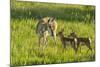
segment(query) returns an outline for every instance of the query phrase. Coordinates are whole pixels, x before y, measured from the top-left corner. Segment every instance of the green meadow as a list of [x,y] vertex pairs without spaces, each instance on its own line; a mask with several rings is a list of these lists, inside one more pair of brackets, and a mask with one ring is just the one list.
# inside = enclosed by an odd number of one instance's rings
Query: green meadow
[[[44,64],[67,63],[76,62],[80,62],[95,61],[95,6],[85,6],[81,5],[63,4],[59,4],[53,3],[55,4],[46,3],[42,3],[24,2],[20,2],[13,0],[11,0],[11,21],[10,25],[11,33],[11,49],[10,60],[11,65],[17,66],[24,65],[31,65]],[[85,46],[81,46],[81,53],[79,48],[77,55],[74,51],[71,47],[72,46],[66,46],[68,47],[64,50],[62,46],[62,44],[59,37],[57,37],[57,44],[55,48],[54,45],[52,37],[48,36],[48,43],[47,47],[43,50],[40,48],[39,47],[38,43],[38,39],[37,35],[35,31],[36,31],[36,26],[40,18],[45,17],[45,16],[54,17],[55,17],[58,25],[57,32],[59,32],[63,27],[64,29],[64,33],[66,37],[73,31],[75,31],[79,37],[90,37],[92,41],[91,46],[93,50],[93,52],[90,51],[87,53],[88,48]]]

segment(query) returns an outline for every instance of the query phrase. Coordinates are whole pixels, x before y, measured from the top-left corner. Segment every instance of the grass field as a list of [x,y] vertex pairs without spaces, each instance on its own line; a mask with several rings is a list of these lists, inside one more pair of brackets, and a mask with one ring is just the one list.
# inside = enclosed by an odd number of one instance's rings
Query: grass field
[[45,50],[40,50],[42,49],[38,47],[38,38],[35,31],[37,22],[38,22],[39,18],[46,16],[51,16],[55,17],[58,24],[58,27],[57,32],[59,32],[63,26],[64,28],[64,30],[65,36],[69,35],[69,33],[73,30],[79,35],[77,36],[84,37],[89,37],[92,39],[92,43],[91,46],[94,51],[95,49],[95,25],[93,22],[93,17],[95,17],[94,11],[95,13],[95,7],[93,6],[85,6],[87,7],[80,5],[74,5],[76,6],[71,5],[55,4],[49,4],[45,3],[39,4],[41,3],[37,3],[27,2],[29,3],[23,2],[16,2],[11,0],[11,65],[15,65],[19,66],[22,65],[29,65],[46,64],[64,63],[77,62],[94,61],[95,59],[95,50],[94,52],[88,51],[90,52],[86,53],[88,49],[86,46],[82,46],[81,49],[81,53],[79,49],[78,52],[77,56],[73,50],[69,45],[66,50],[63,50],[63,48],[60,40],[58,36],[57,39],[57,43],[56,47],[54,47],[52,37],[48,36],[49,40],[47,48],[43,49]]

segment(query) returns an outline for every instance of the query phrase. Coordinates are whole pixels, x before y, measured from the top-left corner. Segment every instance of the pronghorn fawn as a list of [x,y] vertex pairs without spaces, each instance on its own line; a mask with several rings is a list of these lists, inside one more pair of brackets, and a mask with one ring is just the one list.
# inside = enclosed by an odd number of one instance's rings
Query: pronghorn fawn
[[[70,33],[69,37],[76,38],[77,40],[77,48],[78,50],[79,46],[85,45],[86,47],[92,51],[92,49],[90,45],[91,45],[91,39],[87,37],[78,37],[76,33],[75,32],[71,32],[73,33]],[[81,46],[80,49],[81,51]]]
[[41,19],[40,19],[36,27],[36,34],[38,35],[39,41],[39,46],[41,46],[41,44],[46,45],[47,45],[47,38],[49,34],[53,37],[55,45],[56,43],[56,35],[57,25],[57,21],[56,23],[55,18],[49,17],[45,17]]
[[77,51],[76,42],[77,42],[75,38],[65,37],[63,33],[64,32],[63,28],[60,32],[58,32],[57,36],[59,36],[61,41],[63,45],[63,49],[64,47],[65,49],[68,42],[72,45],[71,46],[75,51],[76,53]]

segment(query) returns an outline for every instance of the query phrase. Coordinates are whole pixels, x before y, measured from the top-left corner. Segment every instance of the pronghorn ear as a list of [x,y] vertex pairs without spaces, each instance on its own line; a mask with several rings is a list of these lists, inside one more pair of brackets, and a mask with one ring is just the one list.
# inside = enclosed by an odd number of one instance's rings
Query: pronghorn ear
[[55,20],[54,16],[51,21],[53,22]]
[[50,18],[49,17],[48,22],[50,22]]
[[62,28],[61,31],[64,32],[64,28]]

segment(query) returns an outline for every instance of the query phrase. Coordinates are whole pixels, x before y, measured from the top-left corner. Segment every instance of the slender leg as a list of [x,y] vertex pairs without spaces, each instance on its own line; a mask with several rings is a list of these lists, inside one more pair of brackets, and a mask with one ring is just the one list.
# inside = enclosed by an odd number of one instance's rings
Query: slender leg
[[41,37],[39,37],[39,48],[41,45]]
[[92,49],[90,45],[90,44],[85,45],[88,47],[87,54],[90,49],[92,52]]
[[56,46],[56,34],[55,32],[53,37],[54,41],[54,45]]
[[77,50],[76,43],[74,42],[72,42],[73,49],[75,50],[75,54],[77,54]]
[[54,41],[56,47],[56,38],[54,38]]
[[79,45],[80,51],[81,54],[81,45]]
[[42,47],[43,43],[43,37],[39,37],[39,50],[43,51],[43,45]]
[[43,37],[43,48],[44,50],[45,42],[45,37]]
[[63,48],[66,49],[66,42],[63,43]]
[[45,44],[44,42],[46,48],[47,46],[47,36],[45,39]]
[[[80,49],[80,43],[78,41],[77,46],[77,50],[80,50],[79,47]],[[82,51],[80,51],[80,52],[81,52]]]

